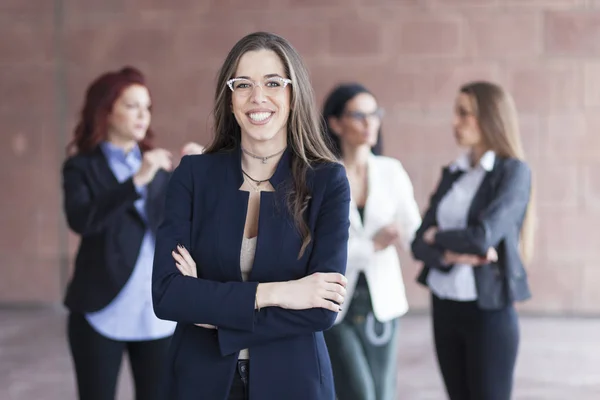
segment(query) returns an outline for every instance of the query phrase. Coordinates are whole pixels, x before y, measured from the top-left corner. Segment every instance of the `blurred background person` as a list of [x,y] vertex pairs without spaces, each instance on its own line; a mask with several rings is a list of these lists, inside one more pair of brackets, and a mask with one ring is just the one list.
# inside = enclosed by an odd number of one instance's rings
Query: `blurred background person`
[[531,191],[531,171],[524,159],[516,110],[511,96],[499,86],[488,82],[473,82],[461,87],[455,101],[454,136],[459,146],[466,149],[465,153],[443,170],[440,182],[434,193],[412,245],[414,256],[425,264],[418,281],[431,289],[434,335],[437,359],[450,400],[510,400],[519,341],[519,330],[517,316],[513,303],[531,298],[524,262],[529,259],[532,244]]
[[[172,157],[170,151],[152,146],[154,135],[150,127],[152,103],[145,77],[138,69],[127,67],[117,71],[107,72],[94,80],[88,88],[73,138],[68,147],[69,156],[63,166],[64,209],[69,226],[81,239],[75,262],[74,274],[68,286],[65,303],[70,312],[68,319],[68,340],[75,369],[79,396],[83,400],[113,400],[124,351],[128,354],[135,383],[136,398],[140,400],[156,399],[159,379],[162,375],[168,344],[175,327],[173,322],[158,319],[153,312],[151,294],[151,277],[156,230],[163,213],[165,191],[172,167]],[[183,152],[190,153],[201,151],[201,146],[191,143]]]
[[415,232],[421,222],[419,209],[414,198],[411,180],[399,161],[381,155],[381,123],[383,111],[372,94],[362,85],[355,83],[338,85],[327,97],[324,104],[323,115],[334,152],[345,166],[351,189],[349,248],[346,276],[348,280],[346,301],[333,328],[324,332],[333,367],[337,395],[340,400],[391,400],[396,398],[396,367],[398,336],[398,318],[407,312],[408,306],[396,244],[408,252]]

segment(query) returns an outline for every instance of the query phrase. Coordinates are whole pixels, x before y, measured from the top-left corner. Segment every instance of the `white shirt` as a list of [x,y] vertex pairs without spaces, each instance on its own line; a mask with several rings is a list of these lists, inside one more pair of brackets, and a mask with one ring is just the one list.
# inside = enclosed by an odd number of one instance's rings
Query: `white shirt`
[[[488,151],[481,158],[478,164],[472,168],[470,160],[468,153],[460,157],[450,166],[450,172],[463,171],[462,175],[455,181],[452,187],[440,201],[437,211],[437,222],[439,231],[454,229],[463,229],[467,227],[469,210],[474,197],[486,174],[493,169],[495,161],[495,155],[494,151]],[[455,264],[449,272],[432,269],[428,272],[427,282],[429,287],[434,294],[440,298],[458,301],[473,301],[477,299],[477,292],[473,266],[464,264]]]

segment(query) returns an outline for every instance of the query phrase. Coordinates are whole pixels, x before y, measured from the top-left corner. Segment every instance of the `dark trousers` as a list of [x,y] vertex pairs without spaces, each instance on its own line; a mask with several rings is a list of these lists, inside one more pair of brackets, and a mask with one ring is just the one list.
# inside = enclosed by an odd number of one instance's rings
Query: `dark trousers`
[[84,315],[72,313],[68,319],[68,339],[75,370],[79,396],[79,400],[114,400],[117,382],[124,351],[128,353],[135,385],[135,395],[137,400],[159,400],[159,386],[164,376],[166,359],[170,338],[147,341],[135,341],[129,342],[112,340],[98,333],[88,322]]
[[234,377],[228,400],[248,400],[249,398],[248,384],[249,370],[249,360],[239,360]]
[[512,305],[500,310],[483,310],[478,307],[476,302],[462,302],[440,299],[433,294],[432,303],[434,336],[438,362],[449,398],[453,400],[510,400],[513,384],[513,377],[519,342],[519,330],[517,314]]
[[347,313],[343,321],[326,331],[324,335],[330,356],[335,383],[336,395],[339,400],[392,400],[396,398],[396,365],[398,338],[398,319],[383,323],[376,320],[373,314],[369,291],[361,274]]

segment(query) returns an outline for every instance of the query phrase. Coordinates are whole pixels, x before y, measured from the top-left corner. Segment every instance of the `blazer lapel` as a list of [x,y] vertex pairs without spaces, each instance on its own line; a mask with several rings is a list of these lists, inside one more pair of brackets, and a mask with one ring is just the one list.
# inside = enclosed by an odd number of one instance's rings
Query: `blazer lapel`
[[91,163],[92,169],[96,178],[98,182],[102,188],[108,188],[116,186],[118,183],[118,181],[111,169],[105,156],[99,145],[94,152]]
[[[91,163],[91,167],[97,181],[102,189],[108,189],[114,187],[119,184],[119,182],[111,169],[107,159],[99,145],[94,152],[94,154]],[[145,222],[133,204],[127,208],[128,212],[142,223],[145,224]]]
[[494,194],[494,188],[497,182],[500,169],[499,166],[501,159],[497,156],[494,163],[494,168],[486,173],[483,180],[478,189],[469,208],[469,221],[473,221],[477,220],[480,214],[485,207],[490,202],[491,198]]

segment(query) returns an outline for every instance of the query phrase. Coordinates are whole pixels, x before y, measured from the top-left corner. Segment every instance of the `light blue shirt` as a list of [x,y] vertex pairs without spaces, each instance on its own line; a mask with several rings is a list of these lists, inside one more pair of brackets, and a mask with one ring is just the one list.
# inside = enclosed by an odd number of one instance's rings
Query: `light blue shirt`
[[[96,312],[86,314],[86,318],[96,331],[111,339],[125,341],[153,340],[173,335],[176,323],[158,319],[153,310],[151,291],[152,268],[155,246],[155,239],[151,231],[147,229],[143,239],[137,260],[130,278],[120,292],[108,306]],[[140,150],[137,146],[127,154],[121,149],[105,141],[100,145],[103,152],[113,173],[119,182],[124,182],[136,173],[141,166],[142,158]],[[136,188],[141,196],[134,204],[142,219],[146,221],[145,203],[147,190],[145,186]]]

